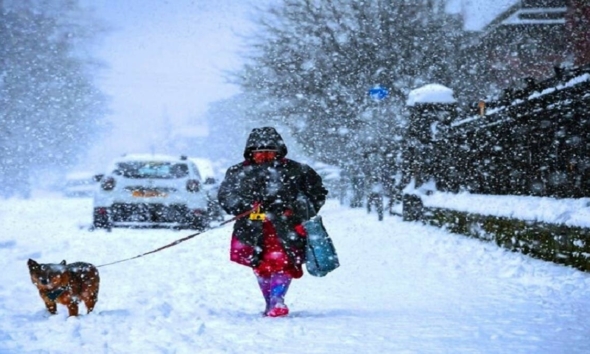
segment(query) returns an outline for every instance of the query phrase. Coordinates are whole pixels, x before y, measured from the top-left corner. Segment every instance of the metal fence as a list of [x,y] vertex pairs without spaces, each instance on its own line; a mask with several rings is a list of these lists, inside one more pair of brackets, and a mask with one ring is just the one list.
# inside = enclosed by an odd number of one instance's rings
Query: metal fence
[[417,185],[434,178],[439,190],[456,192],[462,189],[478,194],[548,196],[562,198],[590,197],[590,65],[568,69],[556,69],[554,77],[541,82],[526,80],[524,87],[506,89],[500,96],[475,105],[472,112],[463,113],[453,104],[418,104],[410,108],[411,116],[404,147],[403,180],[406,184],[413,178]]

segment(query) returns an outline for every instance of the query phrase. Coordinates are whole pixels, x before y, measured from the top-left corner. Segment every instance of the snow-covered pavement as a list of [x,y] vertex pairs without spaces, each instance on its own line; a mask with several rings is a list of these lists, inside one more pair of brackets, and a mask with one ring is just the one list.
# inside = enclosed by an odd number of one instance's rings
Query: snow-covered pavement
[[227,260],[231,225],[212,230],[174,247],[139,259],[100,268],[101,288],[95,312],[75,318],[67,318],[67,309],[60,305],[56,316],[49,316],[29,277],[26,263],[29,258],[45,263],[84,261],[99,265],[141,254],[183,237],[193,231],[117,229],[110,233],[102,231],[90,232],[78,227],[90,223],[91,199],[44,199],[6,200],[0,203],[0,353],[318,353],[581,353],[590,351],[590,274],[508,252],[493,245],[419,224],[402,222],[400,218],[387,216],[383,222],[378,222],[376,214],[367,215],[364,209],[347,209],[330,199],[321,214],[339,252],[341,267],[324,278],[304,277],[294,282],[286,299],[292,313],[288,318],[265,318],[261,316],[264,303],[251,271]]

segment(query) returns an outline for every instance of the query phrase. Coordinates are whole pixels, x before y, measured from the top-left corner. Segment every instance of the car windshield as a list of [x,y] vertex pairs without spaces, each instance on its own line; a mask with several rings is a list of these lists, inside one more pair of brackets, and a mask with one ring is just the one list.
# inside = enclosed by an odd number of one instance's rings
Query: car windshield
[[153,161],[135,161],[131,162],[122,162],[117,164],[117,168],[113,171],[115,174],[123,176],[127,178],[135,178],[139,179],[143,178],[166,179],[182,178],[188,176],[189,173],[187,164],[169,162]]

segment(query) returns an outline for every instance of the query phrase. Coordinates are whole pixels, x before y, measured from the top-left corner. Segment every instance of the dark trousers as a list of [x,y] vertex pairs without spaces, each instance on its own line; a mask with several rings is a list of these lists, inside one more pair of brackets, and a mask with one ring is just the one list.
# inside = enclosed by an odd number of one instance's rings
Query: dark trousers
[[381,194],[377,193],[370,193],[367,198],[367,212],[370,214],[372,205],[375,205],[377,212],[379,221],[383,219],[383,198]]

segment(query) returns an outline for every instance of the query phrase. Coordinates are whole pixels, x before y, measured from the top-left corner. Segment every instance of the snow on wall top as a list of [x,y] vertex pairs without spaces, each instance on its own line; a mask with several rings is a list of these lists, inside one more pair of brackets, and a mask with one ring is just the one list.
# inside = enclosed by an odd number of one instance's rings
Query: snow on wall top
[[415,104],[430,103],[436,103],[451,104],[457,102],[453,96],[453,90],[442,85],[438,84],[429,84],[416,89],[411,91],[406,102],[407,106],[414,106]]
[[[563,84],[559,84],[556,86],[546,88],[541,91],[535,91],[529,95],[526,99],[516,99],[510,103],[510,106],[514,106],[522,104],[529,100],[535,99],[542,96],[553,93],[553,92],[570,88],[576,85],[590,81],[590,74],[586,73],[577,76],[572,78]],[[467,118],[452,122],[450,126],[454,127],[477,120],[482,119],[482,116],[478,115],[474,115]],[[499,106],[486,111],[484,116],[495,114],[508,108],[508,106]]]
[[524,220],[536,221],[555,224],[564,224],[569,226],[590,227],[590,198],[575,199],[571,198],[560,199],[548,197],[524,196],[478,195],[463,193],[455,194],[449,193],[436,192],[430,196],[421,198],[425,206],[440,207],[467,212],[500,217],[509,217]]
[[449,209],[458,211],[490,216],[513,218],[523,220],[590,228],[590,198],[560,198],[529,196],[473,194],[466,192],[454,193],[437,191],[435,180],[431,180],[417,187],[413,178],[408,185],[404,188],[403,193],[416,195],[420,197],[424,206]]

